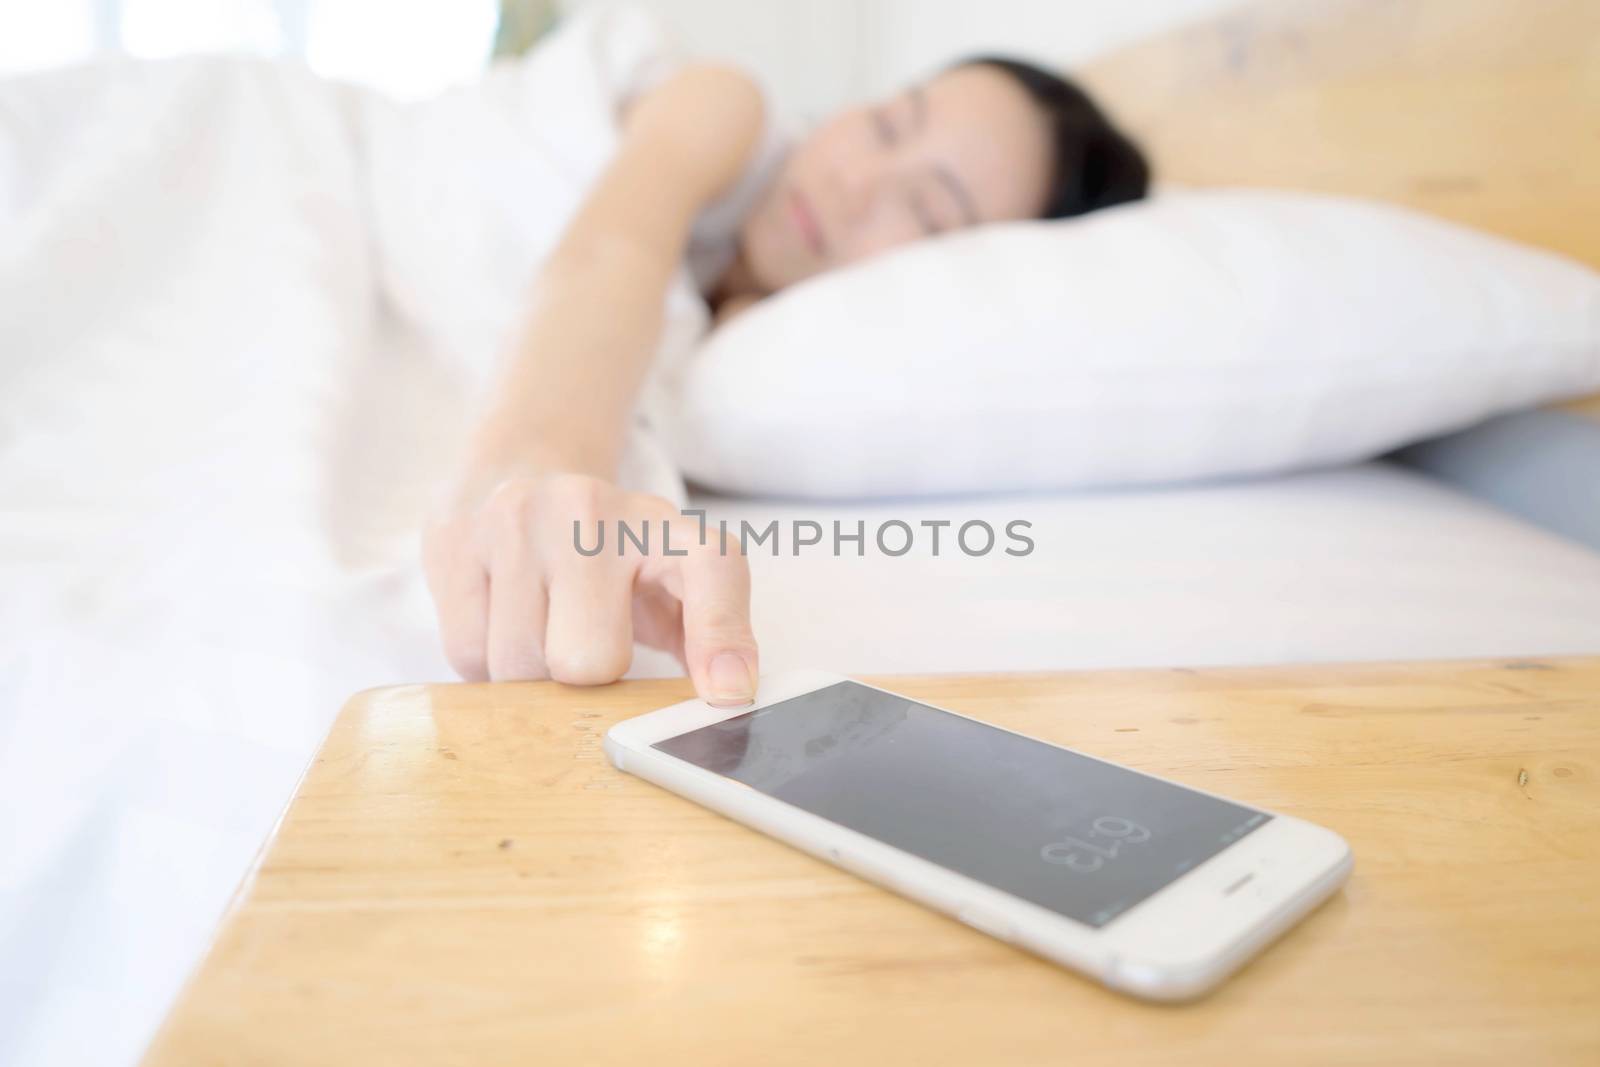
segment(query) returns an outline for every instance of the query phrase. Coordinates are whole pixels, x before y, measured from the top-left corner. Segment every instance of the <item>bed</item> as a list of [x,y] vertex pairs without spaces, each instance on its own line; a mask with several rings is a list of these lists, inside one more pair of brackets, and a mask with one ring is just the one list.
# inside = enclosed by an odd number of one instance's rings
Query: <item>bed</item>
[[[1009,501],[804,511],[812,519],[884,520],[925,516],[1022,517],[1038,523],[1040,551],[1026,559],[777,560],[753,557],[768,663],[831,662],[846,670],[932,671],[1424,658],[1595,649],[1600,638],[1594,566],[1600,555],[1600,401],[1598,397],[1502,419],[1402,453],[1396,460],[1257,483],[1162,491],[1066,495]],[[1600,265],[1600,53],[1600,6],[1561,0],[1516,4],[1491,0],[1272,0],[1244,5],[1100,58],[1077,73],[1151,152],[1159,180],[1180,185],[1279,186],[1387,200]],[[802,509],[707,499],[705,505],[759,525]],[[847,605],[852,625],[843,628],[828,604]],[[805,613],[788,608],[806,600],[822,606]],[[1577,594],[1562,604],[1557,586]]]
[[[9,1063],[123,1062],[138,1055],[346,695],[363,686],[447,678],[412,554],[423,495],[383,492],[385,465],[420,455],[307,434],[350,460],[323,500],[284,495],[304,521],[276,530],[287,511],[222,493],[191,508],[192,526],[163,533],[181,545],[208,524],[248,518],[251,529],[293,537],[312,568],[244,575],[252,544],[210,561],[207,595],[175,609],[162,584],[185,580],[185,560],[139,579],[140,600],[89,629],[74,624],[97,605],[96,571],[69,559],[82,522],[116,520],[118,512],[85,513],[63,492],[45,525],[0,524],[7,551],[0,703],[8,712],[0,758],[0,805],[10,816],[0,852],[0,1060]],[[994,671],[1579,653],[1600,650],[1600,554],[1416,468],[1380,462],[1271,480],[1141,491],[822,506],[696,496],[716,517],[749,521],[1028,520],[1038,548],[1030,556],[754,557],[756,627],[767,668],[809,665],[849,672]],[[1388,198],[1600,263],[1600,140],[1600,8],[1581,2],[1488,0],[1287,0],[1250,5],[1099,61],[1082,73],[1150,147],[1166,180],[1200,184],[1261,182]],[[378,394],[378,410],[396,425],[440,410],[442,392],[421,381],[410,393]],[[269,489],[287,464],[331,462],[309,445],[304,454],[258,456]],[[318,262],[336,288],[362,265]],[[103,567],[126,565],[162,545],[135,544]],[[162,425],[126,445],[160,455]],[[333,388],[308,376],[286,401]],[[667,670],[658,658],[640,657],[635,675]],[[39,483],[16,472],[7,489]],[[295,427],[257,427],[285,438]]]

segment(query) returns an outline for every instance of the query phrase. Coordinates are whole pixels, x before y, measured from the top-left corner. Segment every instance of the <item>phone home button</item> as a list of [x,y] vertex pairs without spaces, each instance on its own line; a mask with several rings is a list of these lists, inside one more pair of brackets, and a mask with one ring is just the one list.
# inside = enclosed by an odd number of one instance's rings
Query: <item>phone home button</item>
[[960,921],[981,932],[1003,941],[1011,941],[1014,935],[1014,928],[1010,921],[1003,917],[994,914],[973,903],[964,903],[957,909],[957,917]]

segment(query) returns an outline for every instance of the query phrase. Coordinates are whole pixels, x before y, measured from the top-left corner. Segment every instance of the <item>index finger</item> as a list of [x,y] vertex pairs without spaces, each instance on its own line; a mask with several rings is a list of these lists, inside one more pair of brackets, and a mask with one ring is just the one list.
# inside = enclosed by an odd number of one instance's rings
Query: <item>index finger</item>
[[715,706],[735,706],[749,703],[754,699],[759,671],[758,647],[750,623],[751,582],[747,563],[735,540],[724,540],[713,533],[704,547],[696,544],[698,529],[680,520],[672,520],[673,542],[678,544],[680,531],[687,552],[684,556],[658,557],[676,580],[670,583],[682,601],[685,662],[699,695]]

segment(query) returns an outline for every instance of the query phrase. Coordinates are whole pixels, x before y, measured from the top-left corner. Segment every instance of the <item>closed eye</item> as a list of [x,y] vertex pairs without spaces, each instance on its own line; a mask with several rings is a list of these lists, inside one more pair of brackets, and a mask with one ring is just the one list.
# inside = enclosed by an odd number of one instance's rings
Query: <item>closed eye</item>
[[919,191],[913,190],[908,195],[908,205],[919,226],[927,236],[933,236],[943,232],[945,228],[930,209]]
[[898,142],[898,131],[883,109],[875,109],[869,113],[878,140],[885,147],[894,147]]
[[955,206],[965,225],[976,225],[982,222],[982,217],[966,185],[947,168],[943,166],[934,167],[933,175],[944,193]]

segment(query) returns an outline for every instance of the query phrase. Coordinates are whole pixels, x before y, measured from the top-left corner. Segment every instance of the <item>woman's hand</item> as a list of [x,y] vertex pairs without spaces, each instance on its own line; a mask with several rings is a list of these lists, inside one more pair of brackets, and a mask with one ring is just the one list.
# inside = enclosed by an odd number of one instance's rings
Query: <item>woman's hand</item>
[[[424,564],[448,660],[467,681],[551,679],[570,684],[603,684],[620,678],[630,665],[634,640],[673,652],[683,663],[701,697],[714,705],[737,705],[753,700],[758,672],[757,647],[749,625],[750,581],[746,562],[735,543],[722,550],[715,530],[701,543],[702,525],[680,515],[673,504],[659,497],[625,491],[601,479],[580,474],[548,473],[505,478],[485,491],[468,493],[424,530]],[[631,540],[620,555],[618,521],[625,522],[636,537],[648,527],[648,552],[641,552]],[[584,555],[578,545],[591,552],[603,528],[604,546],[598,554]]]
[[[737,180],[753,150],[764,118],[761,94],[750,78],[723,68],[693,63],[629,106],[619,145],[539,271],[526,322],[487,396],[493,399],[466,444],[464,489],[424,533],[424,563],[447,656],[468,680],[550,679],[575,684],[610,683],[628,670],[634,638],[676,653],[705,700],[726,705],[751,701],[757,676],[757,652],[748,621],[749,579],[744,557],[678,514],[666,499],[621,491],[607,479],[618,466],[640,383],[661,340],[664,299],[681,266],[695,218]],[[618,520],[639,535],[648,522],[651,548],[618,553]],[[577,550],[573,525],[588,548],[605,525],[605,549],[590,557]],[[670,527],[671,555],[661,541]]]

